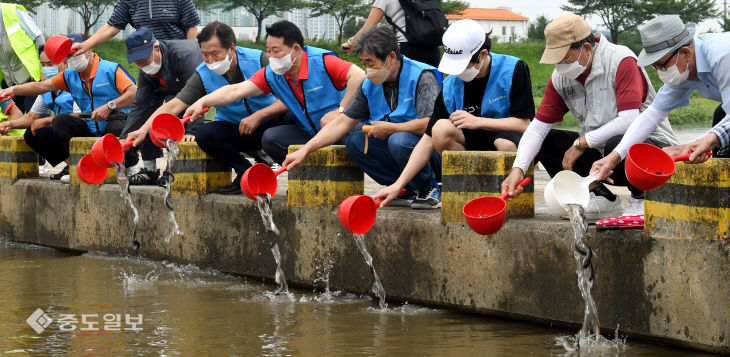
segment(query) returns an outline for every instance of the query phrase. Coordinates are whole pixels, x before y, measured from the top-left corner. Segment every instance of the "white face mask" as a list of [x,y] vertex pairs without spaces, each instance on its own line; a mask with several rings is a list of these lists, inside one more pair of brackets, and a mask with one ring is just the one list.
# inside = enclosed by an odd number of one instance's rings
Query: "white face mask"
[[375,84],[380,85],[385,82],[390,75],[393,66],[393,62],[389,69],[385,69],[385,63],[383,68],[376,69],[372,68],[366,68],[366,78]]
[[73,70],[79,72],[81,72],[85,70],[89,63],[89,59],[84,55],[79,55],[77,56],[73,56],[68,59],[68,66]]
[[585,65],[580,65],[579,60],[582,53],[583,48],[582,46],[578,58],[579,59],[574,62],[566,64],[561,64],[559,63],[555,65],[557,72],[562,76],[569,79],[575,79],[585,72],[587,65],[592,59],[592,51],[591,56]]
[[687,62],[687,65],[683,73],[680,74],[677,63],[663,71],[659,70],[657,72],[659,79],[666,84],[675,86],[680,84],[687,80],[689,75],[689,62]]
[[42,67],[42,72],[46,79],[49,79],[55,76],[59,73],[59,70],[57,66],[52,66],[50,67]]
[[153,75],[158,73],[161,68],[161,63],[157,64],[154,59],[154,55],[155,51],[153,49],[153,54],[151,63],[143,67],[140,67],[140,70],[149,75]]
[[484,59],[479,63],[479,68],[476,68],[476,66],[471,67],[467,67],[463,72],[457,75],[462,81],[467,82],[471,82],[479,73],[481,69]]
[[293,51],[281,58],[269,57],[269,64],[272,70],[275,74],[282,75],[291,69],[294,63],[294,61],[291,57]]
[[222,75],[226,73],[230,68],[230,66],[232,62],[232,57],[228,54],[227,54],[225,59],[211,63],[206,63],[206,66],[212,71],[219,75]]

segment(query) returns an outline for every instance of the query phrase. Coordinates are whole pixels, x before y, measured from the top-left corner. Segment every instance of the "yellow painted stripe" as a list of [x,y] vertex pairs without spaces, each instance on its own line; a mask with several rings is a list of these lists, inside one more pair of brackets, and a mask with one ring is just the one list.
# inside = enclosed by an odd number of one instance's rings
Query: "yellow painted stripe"
[[28,146],[23,137],[9,136],[0,136],[0,151],[30,152],[35,151],[29,146]]
[[[90,185],[85,183],[78,177],[76,169],[76,165],[69,165],[69,171],[72,185],[77,186],[84,185],[93,186],[95,185]],[[116,176],[115,172],[113,168],[109,168],[107,172],[107,176],[105,180],[100,184],[116,184],[117,182]]]
[[[332,145],[309,154],[303,162],[301,166],[358,166],[355,162],[350,159],[346,152],[344,145]],[[290,145],[288,150],[290,154],[302,147],[302,145]]]
[[[500,196],[496,193],[472,192],[442,192],[442,201],[441,218],[443,223],[464,223],[465,221],[463,214],[463,206],[472,199],[484,196]],[[507,202],[507,217],[534,217],[534,193],[523,193],[512,200]]]
[[[511,152],[487,151],[444,151],[442,158],[442,175],[476,175],[480,174],[497,175],[508,175],[511,171],[517,153]],[[528,169],[528,175],[532,175],[533,168]]]
[[96,137],[75,137],[70,140],[69,150],[70,154],[87,154],[91,152],[91,148],[98,138]]
[[9,178],[14,180],[22,178],[38,177],[38,165],[36,162],[30,163],[12,163],[0,162],[0,177]]
[[727,239],[730,228],[730,208],[726,207],[720,208],[709,208],[667,203],[645,200],[645,230],[654,237],[661,238],[694,239],[699,240],[710,240]]
[[232,175],[230,171],[228,172],[192,173],[180,173],[174,174],[175,179],[171,188],[171,192],[176,195],[199,195],[211,193],[222,187],[231,183]]
[[179,153],[175,160],[198,159],[211,159],[211,157],[204,152],[195,142],[182,142],[178,143]]
[[317,180],[290,180],[288,182],[288,193],[287,202],[288,206],[314,208],[322,205],[337,206],[346,198],[352,195],[363,194],[364,190],[364,181],[339,181]]
[[675,173],[672,177],[669,182],[672,183],[693,186],[722,187],[730,187],[730,159],[712,159],[702,164],[697,165],[681,163],[677,163],[677,167]]

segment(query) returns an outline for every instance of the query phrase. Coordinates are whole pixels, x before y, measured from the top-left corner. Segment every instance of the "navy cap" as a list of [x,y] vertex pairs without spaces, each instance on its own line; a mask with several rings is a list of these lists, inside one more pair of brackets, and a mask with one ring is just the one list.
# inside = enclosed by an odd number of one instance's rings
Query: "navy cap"
[[84,42],[84,39],[82,34],[78,33],[74,33],[66,35],[66,37],[71,39],[72,41],[72,43],[79,43]]
[[129,63],[149,58],[153,50],[153,46],[157,40],[150,29],[146,27],[142,27],[130,34],[125,40],[127,51],[127,57]]

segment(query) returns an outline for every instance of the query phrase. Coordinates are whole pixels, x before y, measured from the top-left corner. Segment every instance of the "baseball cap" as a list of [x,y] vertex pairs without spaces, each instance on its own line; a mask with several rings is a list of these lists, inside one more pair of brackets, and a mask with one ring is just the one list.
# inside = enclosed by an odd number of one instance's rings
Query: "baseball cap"
[[455,22],[447,29],[442,38],[444,53],[438,68],[440,72],[452,75],[457,75],[463,72],[466,68],[472,56],[480,50],[485,41],[486,35],[484,28],[475,21],[470,19],[463,19]]
[[127,51],[127,57],[129,63],[149,58],[153,50],[153,46],[157,40],[150,29],[146,27],[140,27],[139,29],[128,36],[125,40]]
[[73,43],[79,43],[84,42],[84,39],[82,34],[78,33],[72,33],[65,36],[73,41],[71,42]]
[[583,40],[591,33],[591,29],[587,22],[577,15],[571,13],[559,17],[555,19],[547,25],[544,31],[546,42],[546,46],[540,61],[543,64],[555,64],[562,61],[569,49],[571,44]]

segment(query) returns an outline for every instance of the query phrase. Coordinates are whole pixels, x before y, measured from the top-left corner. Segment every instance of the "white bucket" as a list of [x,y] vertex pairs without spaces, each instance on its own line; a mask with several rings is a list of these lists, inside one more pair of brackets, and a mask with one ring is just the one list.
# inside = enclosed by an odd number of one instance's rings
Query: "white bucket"
[[588,206],[590,198],[589,187],[595,180],[599,172],[598,170],[586,177],[583,177],[572,171],[564,170],[555,175],[550,182],[546,185],[544,193],[545,200],[548,206],[550,213],[558,215],[566,213],[568,204],[580,204],[584,209]]

